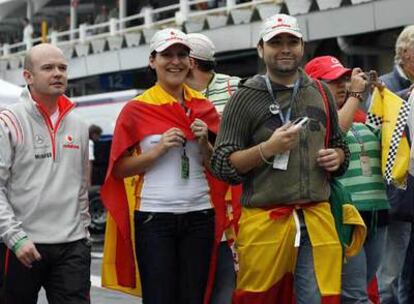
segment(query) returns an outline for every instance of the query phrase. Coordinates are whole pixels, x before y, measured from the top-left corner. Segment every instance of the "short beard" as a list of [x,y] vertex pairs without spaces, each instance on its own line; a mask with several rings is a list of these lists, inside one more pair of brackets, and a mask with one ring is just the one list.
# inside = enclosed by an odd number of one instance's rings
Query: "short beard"
[[274,82],[284,85],[292,84],[290,79],[294,79],[298,72],[299,64],[295,64],[293,67],[281,69],[282,68],[273,66],[267,67],[267,73],[274,76],[273,77],[271,76]]
[[274,73],[278,74],[282,76],[289,76],[295,74],[300,66],[300,63],[296,61],[292,68],[283,68],[276,66],[275,65],[274,70],[273,68]]

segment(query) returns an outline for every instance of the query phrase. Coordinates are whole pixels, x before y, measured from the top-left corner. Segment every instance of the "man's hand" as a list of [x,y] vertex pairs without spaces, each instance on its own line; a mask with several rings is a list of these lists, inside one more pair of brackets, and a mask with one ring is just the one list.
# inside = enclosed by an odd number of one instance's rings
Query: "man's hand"
[[291,122],[286,124],[275,130],[271,137],[267,141],[262,144],[263,155],[267,158],[277,154],[283,153],[292,149],[297,145],[299,137],[300,127],[293,126]]
[[41,256],[39,252],[37,250],[33,242],[29,240],[28,240],[17,250],[16,255],[17,259],[25,266],[29,268],[31,268],[34,261],[39,261],[41,260]]
[[349,89],[349,91],[353,92],[357,92],[360,93],[365,92],[368,82],[367,75],[359,68],[354,68],[352,71]]
[[329,172],[333,172],[337,170],[340,166],[343,161],[344,156],[342,151],[342,153],[338,152],[343,150],[328,148],[330,149],[321,149],[318,151],[318,155],[317,160],[318,164],[327,171]]

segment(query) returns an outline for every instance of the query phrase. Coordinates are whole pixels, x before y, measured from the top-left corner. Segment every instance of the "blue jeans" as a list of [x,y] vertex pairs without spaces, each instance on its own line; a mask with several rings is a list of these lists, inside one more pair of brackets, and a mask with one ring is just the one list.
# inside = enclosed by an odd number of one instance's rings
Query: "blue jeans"
[[381,262],[382,257],[385,250],[385,242],[387,227],[383,226],[384,227],[378,227],[375,234],[369,234],[366,239],[363,249],[355,256],[348,259],[346,263],[344,263],[342,271],[342,292],[341,303],[346,304],[369,304],[367,289],[369,283],[375,275]]
[[230,304],[232,301],[232,295],[236,285],[236,276],[232,252],[229,246],[226,241],[220,243],[217,260],[217,267],[215,275],[214,285],[210,304]]
[[314,268],[313,258],[312,247],[306,227],[303,220],[303,216],[301,212],[298,212],[301,224],[301,237],[294,276],[294,288],[296,300],[297,304],[321,304],[321,297],[319,289],[317,283]]
[[208,277],[210,260],[214,239],[214,212],[212,208],[204,211],[189,212],[182,214],[147,212],[135,212],[135,221],[136,253],[142,287],[144,304],[202,304]]
[[412,224],[408,222],[395,221],[391,221],[387,229],[385,245],[386,247],[382,261],[377,273],[378,282],[381,301],[381,304],[406,304],[410,303],[403,300],[404,296],[400,291],[401,284],[399,282],[402,271],[406,260],[407,250],[410,240]]

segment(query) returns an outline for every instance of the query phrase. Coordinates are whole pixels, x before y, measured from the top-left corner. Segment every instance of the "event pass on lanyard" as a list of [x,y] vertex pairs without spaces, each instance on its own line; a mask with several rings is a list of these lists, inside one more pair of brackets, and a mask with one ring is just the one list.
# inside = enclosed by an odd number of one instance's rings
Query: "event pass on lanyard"
[[[275,93],[272,88],[271,82],[267,73],[265,76],[261,76],[264,78],[268,92],[274,102],[269,106],[269,110],[272,115],[279,115],[280,119],[284,125],[290,121],[291,114],[292,104],[295,99],[299,89],[300,85],[300,78],[294,82],[292,95],[290,101],[289,106],[287,110],[285,115],[283,114],[281,106],[276,98]],[[286,151],[286,152],[274,155],[273,168],[276,169],[286,171],[288,167],[289,159],[290,155],[290,151]],[[306,125],[304,124],[308,121],[308,117],[301,117],[294,121],[294,125],[300,124],[298,126]]]
[[[190,164],[189,159],[186,153],[186,145],[187,141],[188,140],[184,139],[183,146],[183,151],[181,157],[181,178],[184,179],[189,179],[190,168]],[[189,117],[191,112],[191,110],[183,105],[183,108],[187,117]]]
[[360,157],[360,161],[362,173],[363,176],[372,176],[372,172],[370,164],[370,159],[368,153],[364,151],[366,150],[361,149]]
[[189,177],[189,173],[190,165],[188,156],[186,154],[186,139],[183,143],[183,151],[181,157],[181,178],[184,179],[188,179]]
[[372,176],[372,171],[370,163],[370,158],[367,151],[366,151],[364,143],[361,135],[358,131],[354,126],[351,126],[351,131],[360,146],[361,151],[359,156],[362,174],[364,176]]

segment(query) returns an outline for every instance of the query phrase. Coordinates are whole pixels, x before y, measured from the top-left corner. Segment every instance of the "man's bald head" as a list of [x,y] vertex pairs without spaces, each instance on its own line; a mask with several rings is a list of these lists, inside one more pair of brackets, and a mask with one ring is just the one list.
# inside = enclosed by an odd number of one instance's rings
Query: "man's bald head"
[[42,43],[33,47],[27,51],[26,55],[25,55],[23,68],[29,71],[33,71],[33,62],[41,55],[52,53],[60,53],[64,58],[63,52],[57,47],[51,44],[47,43]]
[[24,64],[23,76],[29,88],[33,98],[38,102],[42,102],[48,99],[53,103],[56,102],[56,98],[64,93],[67,87],[67,62],[61,50],[55,46],[50,44],[39,44],[30,49],[27,53]]

